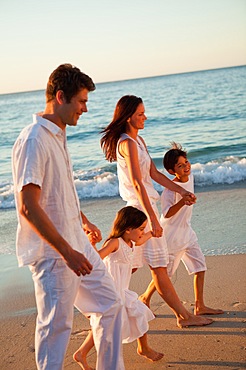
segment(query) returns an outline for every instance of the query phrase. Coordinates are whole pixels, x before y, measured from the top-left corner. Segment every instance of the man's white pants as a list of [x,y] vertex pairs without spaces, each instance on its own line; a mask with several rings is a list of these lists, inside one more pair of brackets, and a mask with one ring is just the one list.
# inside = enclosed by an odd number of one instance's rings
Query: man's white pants
[[97,369],[102,370],[124,370],[122,354],[121,333],[121,319],[122,307],[112,279],[108,273],[103,262],[98,254],[91,246],[87,246],[83,253],[93,266],[91,274],[79,277],[70,269],[67,266],[62,259],[43,259],[30,266],[34,282],[37,308],[38,313],[37,317],[35,339],[36,362],[38,370],[62,370],[65,355],[73,323],[74,304],[81,312],[91,317],[91,321],[95,344],[97,351]]

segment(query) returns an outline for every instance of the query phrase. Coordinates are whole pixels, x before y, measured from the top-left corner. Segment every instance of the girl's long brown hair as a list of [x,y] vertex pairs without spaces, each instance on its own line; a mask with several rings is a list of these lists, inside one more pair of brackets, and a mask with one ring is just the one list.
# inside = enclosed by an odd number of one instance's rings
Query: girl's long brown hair
[[103,151],[107,160],[111,162],[116,160],[116,151],[117,143],[122,133],[126,133],[126,127],[127,121],[135,112],[139,104],[143,103],[142,99],[133,95],[125,95],[117,102],[112,121],[108,126],[101,131],[102,135],[100,142]]
[[118,211],[111,230],[110,234],[106,240],[104,244],[109,240],[111,239],[115,239],[121,237],[122,237],[126,230],[131,228],[135,229],[141,226],[147,219],[147,217],[144,212],[141,211],[134,207],[130,206],[126,206]]

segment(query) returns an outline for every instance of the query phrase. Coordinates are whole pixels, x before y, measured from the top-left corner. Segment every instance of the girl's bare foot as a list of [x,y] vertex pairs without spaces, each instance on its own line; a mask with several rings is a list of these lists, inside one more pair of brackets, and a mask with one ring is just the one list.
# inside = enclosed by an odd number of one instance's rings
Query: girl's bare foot
[[208,318],[196,316],[194,315],[190,315],[188,319],[178,318],[177,319],[177,325],[180,329],[181,328],[192,326],[203,326],[208,325],[214,322],[213,321],[213,320]]
[[86,359],[86,356],[82,356],[84,355],[79,350],[73,354],[73,358],[78,364],[82,369],[83,370],[95,370],[89,366]]
[[143,350],[137,349],[137,353],[141,356],[145,357],[147,359],[154,362],[154,361],[158,361],[162,359],[164,355],[165,354],[157,352],[150,348]]
[[202,307],[196,307],[194,310],[194,314],[198,316],[201,315],[214,315],[223,314],[224,312],[224,311],[220,309],[216,309],[210,308],[206,306]]

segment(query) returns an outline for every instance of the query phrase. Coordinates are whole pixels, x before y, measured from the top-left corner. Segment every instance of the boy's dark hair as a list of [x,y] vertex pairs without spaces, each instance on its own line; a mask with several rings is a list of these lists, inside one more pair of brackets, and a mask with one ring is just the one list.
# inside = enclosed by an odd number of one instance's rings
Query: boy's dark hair
[[55,98],[57,91],[62,90],[64,94],[67,103],[70,103],[72,97],[76,95],[81,89],[85,88],[89,91],[95,91],[95,85],[91,78],[87,75],[80,71],[80,69],[70,64],[62,64],[53,71],[50,76],[47,84],[46,93],[46,101],[47,103],[51,101]]
[[187,152],[184,150],[183,150],[181,145],[174,142],[171,143],[172,147],[172,148],[166,152],[163,159],[163,163],[164,167],[167,171],[171,170],[174,171],[174,167],[177,162],[179,157],[182,156],[185,158],[187,158]]

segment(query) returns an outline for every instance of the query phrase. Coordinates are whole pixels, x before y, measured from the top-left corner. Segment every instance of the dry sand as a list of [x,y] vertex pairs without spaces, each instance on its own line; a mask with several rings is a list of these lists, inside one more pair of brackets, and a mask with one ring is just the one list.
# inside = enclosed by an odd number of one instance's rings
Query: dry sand
[[[245,274],[246,254],[239,255],[217,256],[207,257],[208,270],[206,275],[205,294],[206,303],[212,307],[222,308],[226,313],[214,317],[215,321],[212,325],[205,327],[197,327],[182,329],[176,328],[176,321],[170,309],[160,298],[157,293],[154,294],[151,307],[157,318],[150,323],[150,329],[148,335],[150,345],[157,350],[164,352],[165,356],[160,362],[152,363],[137,355],[136,350],[136,342],[124,346],[124,355],[126,370],[161,369],[204,369],[208,370],[217,369],[241,369],[246,367],[246,340],[245,336],[246,328],[246,279]],[[13,295],[1,302],[1,312],[5,312],[5,316],[1,318],[1,333],[0,370],[35,370],[34,349],[34,333],[36,312],[33,293],[21,293]],[[73,353],[83,341],[89,328],[88,320],[76,311],[73,329],[65,361],[65,370],[75,370],[80,368],[72,359]],[[181,265],[173,279],[177,292],[188,310],[193,310],[193,301],[192,277],[188,275]],[[132,276],[131,288],[141,294],[149,282],[150,277],[148,268],[142,268]],[[96,356],[94,349],[90,354],[88,360],[91,366],[95,366]],[[18,309],[19,314],[15,315]],[[12,317],[11,312],[15,312]]]
[[[136,342],[124,346],[124,355],[126,370],[163,369],[209,370],[218,369],[239,369],[246,368],[246,276],[245,272],[246,262],[245,242],[246,238],[245,217],[245,204],[246,190],[243,183],[239,188],[226,187],[207,192],[199,192],[198,201],[194,209],[192,222],[194,229],[197,233],[200,244],[205,254],[230,254],[206,257],[208,269],[205,284],[205,303],[211,307],[224,309],[225,313],[214,317],[215,321],[211,326],[180,329],[176,327],[176,321],[172,312],[155,292],[151,306],[157,318],[150,322],[149,336],[149,344],[155,349],[165,353],[164,359],[156,363],[152,363],[137,355],[136,350]],[[35,370],[34,347],[34,336],[36,312],[34,295],[30,273],[27,267],[18,270],[15,255],[0,255],[1,268],[0,273],[0,323],[1,327],[0,370]],[[82,202],[82,208],[88,218],[100,227],[105,239],[117,210],[125,205],[118,197],[117,199],[90,202]],[[79,366],[72,360],[72,354],[80,345],[84,339],[89,328],[89,321],[76,311],[72,333],[65,360],[65,370],[79,370]],[[180,298],[188,310],[193,310],[193,300],[192,277],[188,275],[181,265],[173,278],[173,282]],[[131,289],[140,294],[144,291],[150,280],[150,270],[146,267],[139,270],[132,276]],[[7,245],[14,238],[13,233],[16,227],[7,222],[5,232]],[[96,354],[92,350],[88,360],[91,366],[95,366]],[[5,220],[8,213],[4,213],[3,216]]]

